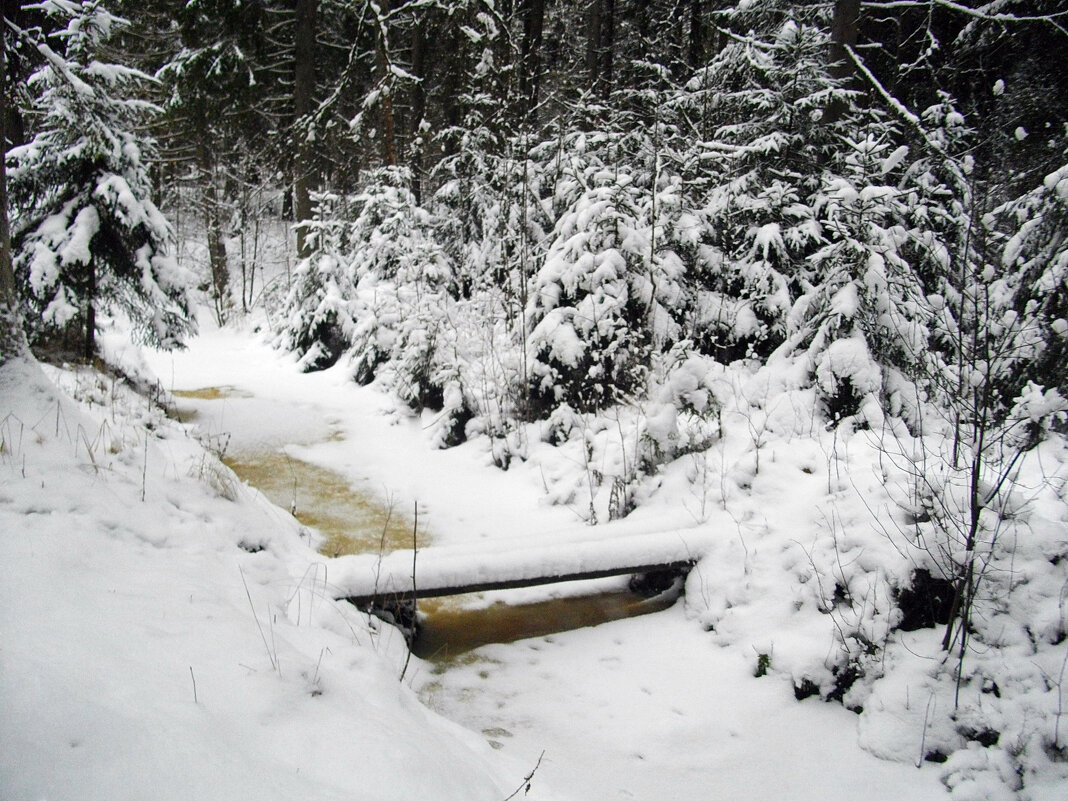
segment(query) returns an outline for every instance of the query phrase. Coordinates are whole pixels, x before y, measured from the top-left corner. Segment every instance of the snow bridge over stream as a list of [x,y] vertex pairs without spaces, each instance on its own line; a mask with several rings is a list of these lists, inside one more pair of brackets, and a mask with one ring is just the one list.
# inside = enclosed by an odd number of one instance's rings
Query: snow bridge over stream
[[367,554],[343,556],[330,560],[328,582],[335,599],[350,601],[361,608],[386,608],[420,599],[624,575],[685,574],[706,551],[710,540],[709,532],[688,530],[637,534],[618,534],[585,539],[556,537],[535,545],[496,540],[453,546],[434,546],[413,550],[397,550],[383,556]]

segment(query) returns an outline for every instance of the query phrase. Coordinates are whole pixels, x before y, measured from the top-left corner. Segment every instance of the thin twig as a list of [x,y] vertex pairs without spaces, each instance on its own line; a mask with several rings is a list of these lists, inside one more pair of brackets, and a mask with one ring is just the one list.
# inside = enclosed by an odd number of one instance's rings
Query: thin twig
[[146,498],[147,470],[148,440],[148,436],[146,431],[144,442],[143,467],[142,473],[141,502],[144,503]]
[[926,755],[925,748],[926,737],[931,709],[932,704],[934,700],[934,692],[932,691],[930,695],[926,706],[923,727],[921,737],[920,752],[915,767],[920,768]]
[[277,659],[275,654],[271,649],[255,609],[247,583],[242,570],[239,566],[239,571],[248,601],[264,645],[267,652],[273,668],[278,671]]
[[412,603],[413,607],[412,612],[412,624],[413,628],[412,635],[413,641],[408,650],[399,680],[403,682],[407,670],[412,656],[412,645],[414,645],[415,629],[417,614],[417,587],[416,583],[417,549],[418,511],[418,501],[414,501],[414,519],[412,533]]
[[510,801],[518,795],[522,791],[529,792],[530,788],[530,783],[533,777],[540,766],[545,753],[543,749],[533,769],[527,775],[517,789],[502,801]]

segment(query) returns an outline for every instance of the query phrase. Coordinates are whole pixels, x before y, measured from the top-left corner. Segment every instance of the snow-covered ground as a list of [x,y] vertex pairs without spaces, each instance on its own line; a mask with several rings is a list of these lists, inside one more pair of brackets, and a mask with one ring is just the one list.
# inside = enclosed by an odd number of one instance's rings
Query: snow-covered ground
[[[850,584],[901,547],[879,532],[864,502],[877,498],[872,455],[859,437],[828,446],[828,432],[797,432],[788,401],[723,423],[727,434],[705,461],[689,457],[667,467],[629,518],[597,529],[599,536],[701,529],[715,544],[687,582],[685,601],[663,612],[513,644],[487,646],[443,669],[414,659],[401,683],[401,638],[329,598],[330,561],[316,554],[297,521],[233,478],[192,434],[120,387],[89,373],[9,367],[0,372],[0,472],[0,799],[236,798],[505,799],[540,760],[528,797],[547,799],[936,799],[952,787],[959,799],[1013,798],[1007,739],[1029,749],[1059,718],[1060,686],[1039,679],[1057,675],[1066,646],[999,652],[998,698],[982,680],[966,685],[963,711],[986,710],[1002,722],[1002,749],[961,742],[934,629],[893,636],[876,679],[859,682],[850,699],[863,715],[815,698],[794,701],[795,684],[830,682],[840,646],[834,628],[878,625],[887,605]],[[498,471],[485,439],[444,451],[429,448],[430,420],[401,413],[384,394],[348,382],[343,367],[309,375],[247,330],[208,328],[184,353],[146,355],[166,391],[231,386],[223,399],[182,402],[199,410],[200,436],[236,452],[276,449],[342,473],[358,488],[419,506],[422,527],[435,544],[465,546],[592,535],[581,510],[606,499],[580,497],[584,467],[568,450],[529,440],[530,458]],[[1019,568],[1033,589],[1036,636],[1064,616],[1063,565],[1051,564],[1037,544],[1034,554],[1022,547]],[[1065,764],[1030,755],[1023,798],[1063,799]],[[1065,536],[1049,503],[1031,524],[1042,547]],[[827,610],[838,579],[858,603]],[[138,357],[117,339],[107,343],[115,358],[132,365]],[[944,765],[916,760],[937,749],[960,750]],[[506,596],[510,602],[546,597],[532,588]],[[1047,466],[1061,470],[1064,452],[1050,447]]]
[[354,610],[322,599],[311,576],[300,575],[314,556],[294,519],[242,486],[185,430],[115,383],[87,371],[43,373],[36,365],[8,364],[0,372],[0,472],[0,797],[7,801],[118,799],[442,799],[503,798],[516,787],[525,770],[457,726],[428,711],[398,678],[398,638],[374,633]]

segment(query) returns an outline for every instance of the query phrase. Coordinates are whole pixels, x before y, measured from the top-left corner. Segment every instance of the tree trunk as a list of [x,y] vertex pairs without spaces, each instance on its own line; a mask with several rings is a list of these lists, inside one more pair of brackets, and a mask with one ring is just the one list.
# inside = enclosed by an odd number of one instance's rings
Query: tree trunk
[[602,23],[601,57],[602,61],[603,96],[607,98],[614,86],[614,60],[615,38],[615,0],[603,0],[604,7]]
[[596,87],[600,81],[600,67],[599,50],[601,34],[601,5],[600,0],[593,0],[589,8],[587,22],[587,50],[586,55],[588,82],[590,87]]
[[[831,39],[828,55],[828,72],[833,77],[847,82],[855,73],[854,64],[849,49],[857,45],[860,11],[860,0],[835,0],[832,19]],[[825,111],[824,120],[829,123],[837,121],[845,111],[845,104],[833,100]]]
[[847,79],[854,74],[854,66],[847,49],[857,45],[860,10],[860,0],[835,0],[833,11],[831,37],[829,56],[829,72],[833,77]]
[[411,51],[411,71],[418,80],[412,89],[412,110],[410,132],[412,145],[410,149],[410,166],[412,174],[412,191],[418,204],[422,202],[423,156],[425,149],[423,126],[426,107],[426,94],[425,89],[427,57],[429,46],[426,35],[427,21],[427,12],[417,13],[413,25]]
[[202,143],[199,156],[201,176],[202,208],[205,222],[212,287],[212,296],[215,306],[217,322],[221,325],[225,322],[230,297],[229,274],[223,227],[222,206],[217,185],[213,161],[210,148]]
[[[296,0],[295,15],[293,110],[297,124],[314,111],[314,95],[316,83],[315,63],[316,59],[316,23],[318,0]],[[297,249],[299,257],[306,257],[308,253],[306,233],[299,223],[312,218],[312,208],[310,193],[313,174],[313,159],[312,150],[306,135],[298,135],[295,152],[294,177],[294,216],[297,223]]]
[[380,102],[380,111],[382,155],[385,166],[397,166],[397,157],[395,124],[392,93],[393,81],[389,63],[388,18],[390,10],[389,0],[378,0],[370,5],[377,15],[374,22],[376,29],[375,70],[378,77],[378,86],[381,93]]
[[[8,114],[7,100],[5,47],[0,47],[0,141],[5,158],[0,158],[0,365],[27,352],[25,337],[22,328],[11,250],[6,181],[6,153],[7,149],[6,122]],[[6,16],[0,10],[0,26],[6,31]]]
[[705,58],[704,45],[703,0],[690,0],[690,17],[688,51],[688,66],[693,70],[703,65]]
[[95,354],[95,341],[96,313],[95,302],[97,291],[97,275],[95,258],[90,258],[88,267],[89,271],[88,284],[86,295],[86,309],[84,339],[83,357],[86,364],[91,364]]
[[545,0],[524,0],[522,7],[524,35],[522,41],[522,58],[519,76],[519,89],[521,98],[523,117],[529,116],[538,105],[541,73],[541,51],[544,26]]
[[587,66],[591,88],[603,99],[611,93],[613,81],[615,25],[615,0],[594,0],[590,7],[588,23],[587,54]]

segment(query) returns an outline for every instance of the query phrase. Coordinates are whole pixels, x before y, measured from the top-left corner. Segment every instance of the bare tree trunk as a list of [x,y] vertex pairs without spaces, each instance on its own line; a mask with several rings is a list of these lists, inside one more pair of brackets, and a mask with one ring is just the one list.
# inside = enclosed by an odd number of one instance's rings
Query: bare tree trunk
[[[0,365],[11,359],[25,354],[28,350],[21,324],[21,318],[13,266],[10,237],[6,180],[6,153],[7,149],[6,120],[8,115],[6,85],[6,71],[5,48],[0,46],[0,141],[5,158],[0,158]],[[6,31],[6,18],[0,9],[0,27]]]
[[593,0],[590,4],[587,18],[586,61],[589,87],[596,87],[600,81],[600,67],[599,50],[601,35],[601,5],[600,0]]
[[[845,81],[854,76],[855,72],[853,60],[849,52],[857,43],[859,27],[860,0],[835,0],[832,19],[831,39],[828,55],[828,72],[832,77]],[[828,123],[837,121],[845,111],[844,104],[839,101],[832,101],[825,110],[824,119]]]
[[519,91],[523,105],[522,110],[524,118],[530,115],[537,106],[539,99],[541,68],[541,50],[543,38],[545,7],[545,0],[524,0],[522,7],[524,35],[522,40],[521,65],[519,76]]
[[701,66],[705,60],[704,39],[703,0],[689,0],[690,12],[690,17],[688,51],[688,65],[692,70]]
[[831,76],[845,80],[854,74],[854,65],[847,49],[857,45],[860,10],[860,0],[835,0],[833,11],[831,37],[828,68]]
[[[296,0],[295,15],[293,110],[295,119],[298,123],[312,113],[314,106],[314,95],[316,83],[316,40],[318,0]],[[308,253],[306,233],[299,223],[312,218],[312,206],[310,196],[310,186],[312,179],[312,153],[306,134],[298,138],[294,168],[294,216],[297,223],[297,249],[299,257],[306,257]]]
[[587,66],[591,86],[598,95],[604,98],[610,94],[613,83],[615,24],[615,0],[594,0],[590,7],[587,40]]
[[208,147],[202,144],[200,150],[200,158],[202,205],[205,223],[212,288],[212,297],[214,301],[217,321],[220,325],[225,322],[230,296],[230,281],[224,237],[221,202],[217,185],[212,155]]
[[388,0],[379,0],[370,4],[376,13],[376,36],[375,67],[381,92],[380,109],[382,156],[385,166],[397,166],[397,156],[395,122],[392,93],[393,78],[390,72],[388,38],[390,5]]
[[603,0],[604,6],[602,28],[601,54],[602,62],[603,96],[607,97],[611,92],[614,86],[614,60],[615,38],[615,0]]
[[412,191],[418,204],[422,202],[423,164],[423,155],[425,151],[423,140],[423,127],[426,108],[426,96],[425,87],[427,56],[429,45],[426,35],[427,13],[418,13],[413,22],[411,53],[411,70],[418,80],[413,87],[411,99],[412,109],[410,131],[412,145],[409,149],[412,178]]

